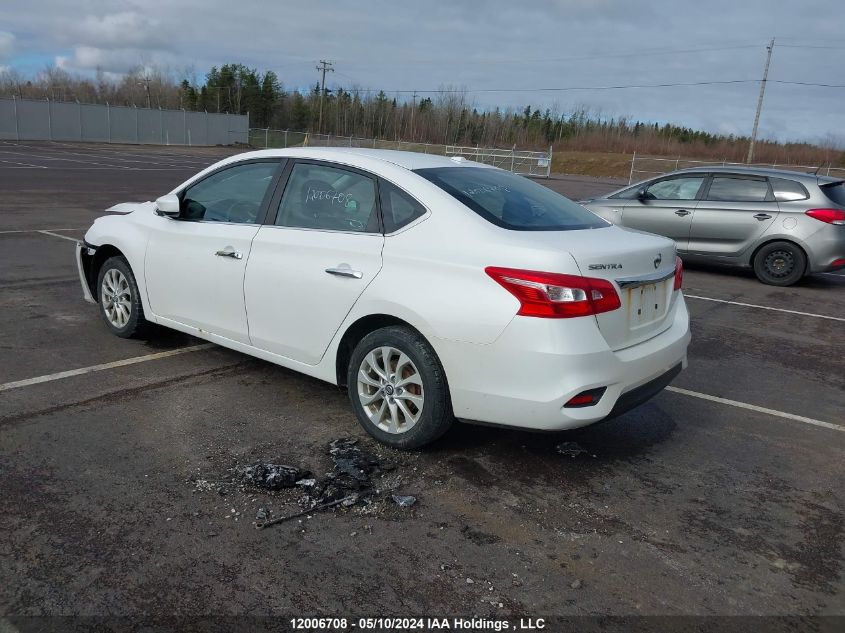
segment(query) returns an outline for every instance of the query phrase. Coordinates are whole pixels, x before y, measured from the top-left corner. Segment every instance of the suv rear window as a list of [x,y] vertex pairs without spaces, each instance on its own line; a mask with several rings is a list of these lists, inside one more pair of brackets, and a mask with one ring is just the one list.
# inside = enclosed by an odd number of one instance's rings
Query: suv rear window
[[825,196],[837,205],[845,207],[845,182],[840,182],[822,186],[820,187]]
[[611,225],[583,207],[546,187],[523,177],[498,169],[475,167],[446,167],[414,170],[416,173],[439,187],[482,217],[495,225],[512,230],[556,231],[601,228]]

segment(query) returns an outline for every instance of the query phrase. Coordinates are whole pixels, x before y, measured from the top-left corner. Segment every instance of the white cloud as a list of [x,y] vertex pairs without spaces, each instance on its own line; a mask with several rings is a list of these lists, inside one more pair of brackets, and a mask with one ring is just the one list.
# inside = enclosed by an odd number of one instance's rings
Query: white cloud
[[15,42],[16,38],[13,33],[6,31],[0,31],[0,60],[8,59],[12,54],[15,48]]
[[[3,0],[2,28],[18,36],[12,43],[16,59],[32,54],[54,58],[68,70],[92,74],[95,68],[121,74],[139,65],[193,67],[200,80],[212,65],[234,62],[276,71],[287,88],[304,88],[317,82],[316,60],[334,60],[336,72],[329,76],[330,87],[354,85],[391,91],[435,89],[442,85],[465,86],[469,89],[565,87],[759,79],[765,59],[765,45],[773,34],[791,34],[790,43],[836,43],[845,26],[845,19],[835,0],[812,0],[813,11],[800,3],[781,3],[772,11],[771,0],[657,0],[637,4],[626,0],[551,0],[523,3],[506,0],[399,2],[387,0],[310,0],[304,3],[269,3],[265,0],[89,0],[73,3],[62,0],[30,0]],[[750,134],[758,88],[757,83],[611,91],[470,93],[470,99],[481,108],[559,105],[563,111],[583,103],[608,115],[629,115],[644,121],[670,121],[692,127]],[[770,83],[760,125],[761,133],[782,138],[820,137],[841,127],[841,91]],[[833,50],[776,47],[769,79],[827,82],[841,74],[841,57]]]
[[161,29],[159,21],[134,11],[100,15],[87,15],[77,24],[70,27],[66,34],[74,40],[73,44],[108,49],[147,48],[168,46],[168,39]]

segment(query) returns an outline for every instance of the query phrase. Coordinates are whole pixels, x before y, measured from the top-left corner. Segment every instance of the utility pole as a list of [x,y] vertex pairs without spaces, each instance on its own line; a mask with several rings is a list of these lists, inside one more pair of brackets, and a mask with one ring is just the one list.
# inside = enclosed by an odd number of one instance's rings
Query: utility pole
[[332,63],[321,59],[316,69],[321,72],[321,80],[320,97],[319,110],[318,129],[318,133],[322,133],[322,121],[323,103],[325,92],[325,76],[327,71],[333,72]]
[[416,89],[413,93],[412,101],[411,120],[411,132],[410,136],[412,141],[415,139],[414,118],[415,115],[417,94]]
[[150,86],[151,78],[145,75],[142,80],[138,85],[143,85],[145,89],[146,94],[147,106],[148,109],[151,109],[151,105]]
[[759,121],[761,112],[770,64],[772,54],[775,42],[773,37],[767,48],[767,57],[762,78],[755,116],[746,163],[749,164],[752,162],[753,158],[757,135]]

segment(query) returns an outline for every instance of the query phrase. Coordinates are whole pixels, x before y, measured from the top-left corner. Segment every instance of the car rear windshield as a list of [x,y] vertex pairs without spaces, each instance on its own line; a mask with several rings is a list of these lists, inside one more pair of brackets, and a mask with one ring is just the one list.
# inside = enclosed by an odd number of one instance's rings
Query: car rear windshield
[[600,228],[611,225],[583,207],[546,187],[523,177],[497,169],[474,167],[446,167],[414,170],[417,174],[432,182],[491,223],[510,230],[541,231],[554,231]]
[[845,182],[840,182],[831,184],[820,187],[822,191],[833,203],[845,207]]

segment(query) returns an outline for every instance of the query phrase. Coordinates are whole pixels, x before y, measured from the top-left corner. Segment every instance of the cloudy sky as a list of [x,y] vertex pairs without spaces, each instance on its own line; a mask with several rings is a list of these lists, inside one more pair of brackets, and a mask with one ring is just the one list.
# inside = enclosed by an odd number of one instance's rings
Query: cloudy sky
[[[331,59],[337,71],[329,75],[329,85],[424,91],[449,86],[465,87],[477,107],[536,105],[565,111],[582,104],[609,116],[627,116],[649,121],[672,122],[725,133],[750,134],[759,85],[765,59],[765,47],[772,36],[776,41],[760,130],[762,136],[784,140],[832,141],[845,146],[845,88],[777,83],[845,84],[845,10],[838,0],[532,0],[417,0],[310,0],[306,2],[239,0],[4,0],[0,34],[0,66],[31,74],[56,63],[73,72],[92,74],[98,68],[118,74],[142,63],[169,67],[177,75],[191,68],[201,80],[209,67],[230,61],[276,71],[287,88],[304,87],[317,81],[316,60]],[[570,88],[731,81],[745,82],[610,90],[574,90]]]

